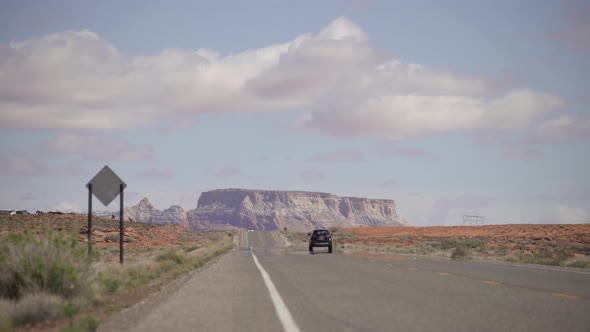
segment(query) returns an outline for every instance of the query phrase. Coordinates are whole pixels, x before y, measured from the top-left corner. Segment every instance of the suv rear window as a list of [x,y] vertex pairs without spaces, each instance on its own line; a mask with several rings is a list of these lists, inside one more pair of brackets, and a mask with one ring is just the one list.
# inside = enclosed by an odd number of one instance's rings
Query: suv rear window
[[314,231],[314,234],[319,235],[325,235],[329,234],[329,231],[325,230],[318,230]]

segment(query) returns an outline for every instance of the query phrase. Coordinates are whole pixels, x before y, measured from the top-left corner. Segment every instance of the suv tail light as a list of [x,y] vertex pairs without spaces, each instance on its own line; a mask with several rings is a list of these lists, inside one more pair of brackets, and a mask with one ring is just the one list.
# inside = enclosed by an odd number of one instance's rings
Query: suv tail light
[[331,238],[331,235],[329,234],[324,236],[327,238]]

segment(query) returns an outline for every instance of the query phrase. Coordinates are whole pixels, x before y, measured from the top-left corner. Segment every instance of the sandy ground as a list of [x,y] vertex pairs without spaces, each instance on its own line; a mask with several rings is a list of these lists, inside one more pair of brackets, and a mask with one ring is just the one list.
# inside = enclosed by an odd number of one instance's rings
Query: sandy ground
[[536,224],[512,224],[507,225],[467,226],[416,227],[380,227],[370,228],[366,227],[356,228],[348,228],[344,230],[375,240],[384,239],[399,239],[416,240],[432,238],[453,237],[478,238],[507,239],[517,239],[548,240],[569,243],[590,244],[590,224],[565,224],[561,225],[553,224],[544,225]]

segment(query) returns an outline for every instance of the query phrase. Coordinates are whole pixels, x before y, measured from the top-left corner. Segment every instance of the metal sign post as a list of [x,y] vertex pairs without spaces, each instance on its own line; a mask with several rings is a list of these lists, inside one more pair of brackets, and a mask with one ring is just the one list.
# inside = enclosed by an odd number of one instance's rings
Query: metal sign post
[[88,255],[91,256],[92,226],[92,195],[99,199],[106,207],[118,196],[120,196],[120,263],[123,264],[123,253],[124,231],[123,216],[124,212],[123,207],[123,193],[126,185],[108,166],[104,166],[89,182],[86,186],[89,190],[88,227]]
[[92,184],[88,184],[89,195],[88,198],[88,257],[90,257],[91,256],[92,246],[91,238],[92,232],[91,233],[92,227]]
[[123,251],[124,234],[123,217],[124,212],[123,208],[124,196],[123,197],[124,184],[120,184],[120,236],[120,263],[123,264],[123,256],[124,258]]

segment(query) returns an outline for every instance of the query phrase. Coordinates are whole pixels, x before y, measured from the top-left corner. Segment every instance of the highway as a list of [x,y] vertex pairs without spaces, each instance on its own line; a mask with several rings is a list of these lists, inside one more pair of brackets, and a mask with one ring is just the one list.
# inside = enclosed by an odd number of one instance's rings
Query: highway
[[391,256],[364,254],[328,254],[326,248],[317,248],[312,256],[303,248],[285,248],[279,236],[271,232],[243,232],[241,235],[239,248],[190,275],[181,284],[166,289],[156,296],[123,312],[101,327],[103,331],[373,331],[590,331],[590,273],[532,266],[521,266],[464,261],[460,262],[431,257]]

